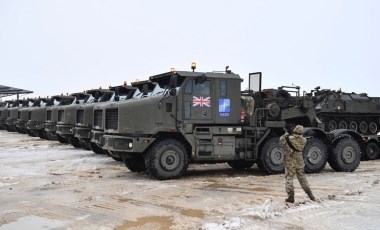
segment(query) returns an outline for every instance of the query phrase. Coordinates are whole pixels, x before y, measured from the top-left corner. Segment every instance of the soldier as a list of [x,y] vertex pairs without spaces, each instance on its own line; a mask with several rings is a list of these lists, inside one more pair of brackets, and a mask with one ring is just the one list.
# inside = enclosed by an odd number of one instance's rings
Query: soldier
[[293,179],[296,174],[302,188],[312,201],[316,200],[312,193],[304,173],[304,169],[305,165],[302,152],[306,143],[306,138],[302,136],[303,126],[297,125],[292,131],[290,127],[286,133],[280,137],[280,143],[284,145],[285,149],[285,181],[286,190],[288,197],[285,201],[290,203],[294,203],[294,192]]

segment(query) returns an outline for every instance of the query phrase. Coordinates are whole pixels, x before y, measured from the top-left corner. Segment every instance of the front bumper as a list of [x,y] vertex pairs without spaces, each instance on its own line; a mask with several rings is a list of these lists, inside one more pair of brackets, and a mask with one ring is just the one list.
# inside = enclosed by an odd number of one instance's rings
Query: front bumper
[[100,145],[103,149],[112,151],[127,152],[141,153],[145,151],[146,150],[148,146],[154,142],[155,138],[135,137],[129,137],[113,135],[103,135],[100,140]]
[[59,136],[66,137],[73,136],[74,134],[73,129],[75,128],[71,125],[65,125],[57,124],[56,127],[56,134],[61,135]]
[[26,125],[26,121],[16,121],[15,123],[16,127],[17,127],[21,129],[26,129],[27,128]]
[[38,131],[44,129],[44,124],[41,122],[28,121],[26,125],[27,129],[35,131]]
[[90,139],[91,137],[91,129],[89,128],[79,127],[75,127],[74,129],[73,127],[73,132],[75,137],[81,139]]
[[102,131],[91,130],[91,142],[98,144],[100,147],[101,145],[101,137],[103,136],[104,132]]
[[44,123],[44,127],[45,131],[51,133],[55,133],[56,131],[56,123],[50,122],[48,123]]

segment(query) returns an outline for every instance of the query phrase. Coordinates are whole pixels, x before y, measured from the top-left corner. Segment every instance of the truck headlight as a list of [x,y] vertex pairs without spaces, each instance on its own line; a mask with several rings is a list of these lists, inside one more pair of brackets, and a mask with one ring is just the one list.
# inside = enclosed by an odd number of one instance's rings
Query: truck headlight
[[128,145],[128,146],[131,150],[133,147],[133,143],[131,141]]

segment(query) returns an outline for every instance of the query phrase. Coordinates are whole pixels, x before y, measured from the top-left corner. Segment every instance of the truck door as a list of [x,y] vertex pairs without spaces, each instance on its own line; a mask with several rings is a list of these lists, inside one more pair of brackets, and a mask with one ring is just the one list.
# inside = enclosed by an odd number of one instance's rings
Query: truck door
[[211,83],[212,79],[206,80],[199,80],[199,78],[189,80],[186,84],[183,97],[183,119],[188,120],[211,120],[212,112],[212,95]]

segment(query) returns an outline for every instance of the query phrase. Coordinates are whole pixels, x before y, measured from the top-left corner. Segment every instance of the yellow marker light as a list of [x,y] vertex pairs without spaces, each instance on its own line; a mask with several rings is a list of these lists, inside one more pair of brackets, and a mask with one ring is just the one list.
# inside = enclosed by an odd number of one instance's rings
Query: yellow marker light
[[196,62],[192,62],[191,64],[191,68],[193,71],[193,73],[196,68]]

